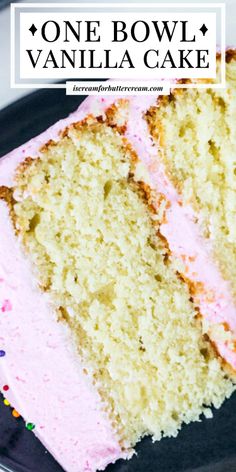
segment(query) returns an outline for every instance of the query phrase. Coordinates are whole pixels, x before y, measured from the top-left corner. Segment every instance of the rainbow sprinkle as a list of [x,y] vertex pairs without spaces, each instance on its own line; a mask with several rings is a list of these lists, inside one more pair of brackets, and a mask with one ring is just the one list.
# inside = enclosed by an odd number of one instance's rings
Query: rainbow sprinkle
[[30,431],[34,430],[35,426],[33,423],[26,423],[26,428]]
[[4,312],[11,311],[12,309],[12,305],[10,301],[11,300],[5,299],[1,308],[1,311]]
[[7,353],[3,350],[0,350],[0,357],[4,357],[6,354]]
[[19,418],[21,416],[18,412],[17,410],[13,409],[12,412],[12,416],[15,418]]
[[5,406],[10,406],[10,402],[6,399],[4,399],[3,402]]

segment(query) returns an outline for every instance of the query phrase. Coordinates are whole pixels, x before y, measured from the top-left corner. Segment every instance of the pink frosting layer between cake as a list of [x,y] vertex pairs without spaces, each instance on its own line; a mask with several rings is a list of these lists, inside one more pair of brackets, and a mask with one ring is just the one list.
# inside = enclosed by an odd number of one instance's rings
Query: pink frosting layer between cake
[[[124,456],[115,437],[108,419],[102,412],[101,401],[84,373],[79,359],[72,348],[66,328],[57,322],[47,300],[34,286],[27,263],[23,259],[17,242],[13,234],[7,208],[5,202],[0,202],[0,305],[2,309],[0,315],[0,349],[6,350],[6,356],[0,359],[0,377],[2,385],[7,384],[11,387],[5,395],[26,420],[36,424],[35,433],[47,448],[68,472],[92,471]],[[179,196],[165,174],[163,166],[159,160],[157,150],[149,134],[143,114],[157,100],[152,97],[130,98],[130,117],[127,128],[126,136],[149,171],[153,188],[165,195],[170,204],[166,214],[166,223],[162,224],[161,231],[168,241],[172,253],[180,259],[186,267],[186,274],[190,280],[202,283],[205,289],[197,295],[197,301],[202,315],[212,324],[227,322],[236,339],[236,322],[235,309],[228,285],[222,278],[210,255],[210,247],[202,240],[194,220],[194,214],[191,208],[181,206]],[[38,156],[40,147],[51,139],[57,140],[61,130],[71,123],[81,120],[89,113],[96,115],[102,114],[109,105],[116,101],[118,97],[93,98],[86,100],[78,110],[43,133],[0,160],[0,185],[12,186],[16,166],[28,156],[34,157]],[[223,357],[236,369],[236,353],[224,344],[217,343],[217,348]]]

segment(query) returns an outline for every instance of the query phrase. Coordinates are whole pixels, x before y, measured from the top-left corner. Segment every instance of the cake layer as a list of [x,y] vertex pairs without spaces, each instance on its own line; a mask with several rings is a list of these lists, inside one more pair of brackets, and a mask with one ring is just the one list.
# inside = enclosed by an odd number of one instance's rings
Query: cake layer
[[[140,100],[132,100],[130,108],[130,116],[126,132],[126,137],[132,144],[145,166],[145,174],[141,175],[143,179],[148,175],[150,185],[159,195],[164,197],[165,202],[165,217],[161,222],[160,231],[167,240],[172,254],[181,262],[180,272],[184,278],[189,280],[189,284],[192,289],[193,296],[202,318],[205,331],[210,337],[223,359],[235,370],[236,366],[236,353],[234,349],[234,344],[225,344],[224,340],[235,340],[236,336],[235,324],[236,310],[229,283],[224,280],[216,263],[213,259],[211,244],[202,237],[200,229],[196,223],[197,216],[193,209],[190,205],[182,205],[181,196],[171,181],[165,169],[161,158],[162,152],[161,147],[155,145],[151,136],[144,115],[154,106],[156,99],[151,98],[141,103]],[[230,331],[225,332],[225,326],[230,326]]]
[[[130,456],[131,452],[123,452],[99,396],[85,372],[70,335],[69,330],[66,326],[58,322],[57,316],[51,305],[47,295],[40,292],[25,257],[22,253],[14,233],[6,201],[0,200],[0,331],[0,350],[3,355],[0,359],[1,391],[6,384],[10,389],[3,392],[13,407],[24,417],[25,421],[35,424],[34,432],[67,472],[93,471],[103,469],[109,463],[119,458]],[[38,155],[40,147],[51,138],[59,137],[58,131],[74,119],[69,117],[27,144],[14,151],[0,161],[0,180],[5,192],[6,187],[12,184],[16,165],[28,155]],[[86,106],[75,114],[82,118],[87,110]]]
[[183,260],[184,267],[183,276],[190,281],[193,294],[203,316],[206,321],[205,328],[223,358],[235,369],[236,363],[235,341],[236,337],[235,322],[236,317],[235,304],[236,230],[235,217],[236,199],[235,158],[236,144],[235,123],[236,97],[235,52],[231,50],[226,53],[227,65],[226,69],[227,89],[192,89],[174,90],[170,98],[165,96],[154,106],[149,109],[147,116],[150,129],[159,150],[157,159],[163,167],[163,171],[176,195],[176,203],[166,211],[166,220],[162,227],[162,232],[169,242],[171,250]]

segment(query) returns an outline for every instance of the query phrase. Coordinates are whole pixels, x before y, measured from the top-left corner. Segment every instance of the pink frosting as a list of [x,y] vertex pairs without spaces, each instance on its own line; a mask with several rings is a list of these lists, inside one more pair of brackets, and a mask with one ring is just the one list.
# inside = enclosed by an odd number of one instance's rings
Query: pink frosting
[[[35,424],[35,434],[67,472],[80,472],[102,470],[111,462],[132,454],[122,452],[108,417],[104,412],[101,400],[88,377],[83,371],[83,367],[66,327],[62,323],[58,323],[55,315],[46,296],[39,292],[33,279],[31,271],[21,252],[18,242],[15,238],[6,203],[0,200],[0,351],[5,351],[6,355],[0,358],[0,390],[5,385],[9,385],[9,390],[4,395],[25,420]],[[59,131],[72,122],[82,119],[90,111],[90,105],[86,102],[79,110],[66,119],[61,121],[45,132],[0,160],[0,185],[12,186],[15,167],[27,156],[35,156],[39,154],[39,148],[50,139],[57,139]]]

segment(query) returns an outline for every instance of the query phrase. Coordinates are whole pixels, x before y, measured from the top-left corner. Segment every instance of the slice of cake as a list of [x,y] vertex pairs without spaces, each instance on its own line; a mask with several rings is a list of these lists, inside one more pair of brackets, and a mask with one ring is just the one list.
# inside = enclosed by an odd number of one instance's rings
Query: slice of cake
[[[233,353],[228,337],[232,333],[218,320],[221,312],[228,329],[235,313],[230,288],[215,264],[211,248],[197,223],[195,210],[184,202],[168,175],[160,153],[149,132],[155,134],[158,109],[154,97],[122,99],[88,98],[77,112],[0,161],[0,300],[2,304],[0,322],[0,357],[1,388],[9,401],[34,428],[34,432],[67,472],[96,471],[119,458],[131,457],[134,444],[147,434],[157,440],[164,436],[175,436],[183,423],[198,420],[201,414],[211,417],[211,406],[219,407],[236,388],[223,367],[224,349]],[[204,276],[194,279],[192,264],[205,264]],[[217,354],[209,338],[211,329],[221,335],[215,342],[222,356]],[[224,294],[225,305],[221,305]]]
[[188,282],[193,296],[200,309],[204,328],[210,337],[216,349],[233,369],[233,375],[236,368],[236,313],[235,309],[236,293],[236,147],[236,50],[227,50],[226,55],[226,89],[174,89],[169,97],[159,97],[155,105],[148,110],[146,117],[150,131],[158,147],[157,159],[165,173],[172,195],[163,190],[170,205],[165,214],[166,218],[161,227],[161,232],[167,239],[171,252],[182,259],[184,267],[182,275]]

